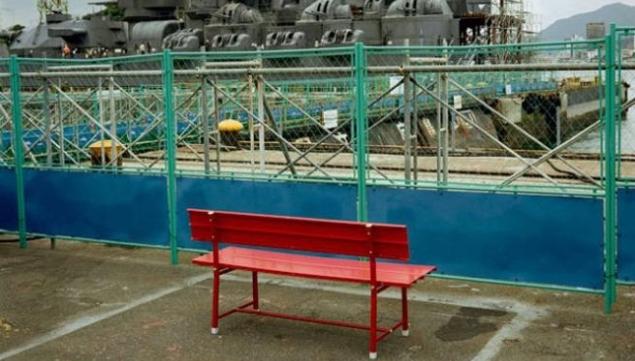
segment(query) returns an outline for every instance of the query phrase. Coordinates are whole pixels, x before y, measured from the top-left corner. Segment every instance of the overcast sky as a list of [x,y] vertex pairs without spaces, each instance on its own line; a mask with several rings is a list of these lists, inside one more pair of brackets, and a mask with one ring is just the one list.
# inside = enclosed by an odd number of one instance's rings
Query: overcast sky
[[[610,3],[619,2],[625,3],[631,5],[635,5],[635,0],[525,0],[532,3],[533,11],[544,28],[560,18],[565,18],[578,13],[591,11]],[[38,22],[38,14],[35,6],[36,0],[0,0],[0,29],[18,23],[26,25],[32,25]],[[71,14],[80,15],[99,8],[87,4],[93,0],[69,0]]]

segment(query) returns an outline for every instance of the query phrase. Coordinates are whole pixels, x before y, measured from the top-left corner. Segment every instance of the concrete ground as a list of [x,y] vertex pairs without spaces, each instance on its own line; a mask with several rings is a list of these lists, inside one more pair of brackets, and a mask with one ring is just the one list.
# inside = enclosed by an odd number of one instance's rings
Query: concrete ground
[[[56,250],[50,250],[48,240],[30,241],[29,250],[20,250],[15,243],[0,243],[0,360],[219,360],[367,360],[367,334],[360,331],[234,314],[221,322],[221,336],[211,336],[209,330],[211,276],[209,270],[188,265],[193,254],[181,254],[182,266],[170,267],[166,251],[58,241]],[[431,279],[416,286],[411,293],[411,336],[405,339],[397,332],[379,345],[379,360],[510,360],[635,360],[635,288],[622,288],[615,312],[609,316],[602,314],[602,297],[592,295]],[[284,278],[262,277],[261,300],[263,309],[362,322],[367,320],[367,287]],[[246,274],[228,274],[222,285],[221,306],[228,307],[245,300],[251,291]],[[386,293],[380,304],[380,322],[390,324],[399,317],[399,304],[396,293]]]
[[[451,156],[448,164],[452,179],[474,181],[492,184],[498,184],[526,166],[522,161],[510,156]],[[300,175],[314,170],[313,164],[325,164],[321,167],[329,176],[348,177],[352,173],[353,155],[345,152],[336,155],[328,152],[311,152],[302,160],[298,161],[295,167]],[[372,168],[370,174],[371,178],[380,179],[386,177],[400,181],[404,176],[404,154],[383,154],[373,153],[369,155],[368,163]],[[252,168],[250,161],[253,157],[258,168],[260,154],[257,150],[253,155],[248,149],[221,153],[221,168],[225,172],[248,173]],[[188,148],[178,148],[177,165],[178,169],[192,171],[203,171],[202,148],[196,144]],[[552,159],[551,164],[543,163],[537,166],[544,173],[564,184],[580,184],[579,180],[573,179],[564,170],[571,171],[568,165],[557,159]],[[265,173],[276,174],[280,171],[288,172],[286,159],[280,150],[266,150],[264,154],[265,160]],[[436,156],[420,155],[417,162],[420,181],[436,181],[437,160]],[[596,179],[601,176],[601,165],[599,160],[587,159],[567,159],[568,163],[572,164],[584,174]],[[160,169],[164,164],[155,160],[163,158],[163,150],[145,152],[139,157],[153,164],[153,169]],[[545,183],[544,179],[535,172],[527,172],[533,176],[521,178],[522,183]],[[622,166],[625,175],[635,175],[635,162],[624,162]],[[128,159],[123,161],[126,168],[142,168],[142,164],[134,159]],[[216,166],[216,154],[211,151],[210,158],[211,166]],[[312,175],[324,177],[323,173],[316,171]],[[297,153],[292,153],[292,158],[297,158]]]

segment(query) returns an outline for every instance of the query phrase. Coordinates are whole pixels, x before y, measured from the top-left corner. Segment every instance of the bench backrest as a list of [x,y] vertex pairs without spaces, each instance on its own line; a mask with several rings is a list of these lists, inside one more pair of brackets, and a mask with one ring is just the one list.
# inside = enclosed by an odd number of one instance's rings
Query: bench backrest
[[192,240],[205,242],[234,244],[330,254],[390,259],[407,261],[409,256],[407,229],[404,225],[395,225],[307,218],[278,216],[231,212],[188,209]]

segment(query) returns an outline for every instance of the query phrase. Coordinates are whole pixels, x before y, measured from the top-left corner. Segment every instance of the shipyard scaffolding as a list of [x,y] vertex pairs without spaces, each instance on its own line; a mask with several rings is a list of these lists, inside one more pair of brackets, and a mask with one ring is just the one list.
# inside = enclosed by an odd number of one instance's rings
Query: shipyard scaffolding
[[[466,15],[460,19],[459,31],[460,35],[459,45],[499,45],[520,44],[532,41],[539,32],[539,28],[536,24],[535,17],[531,11],[531,0],[469,0],[465,3],[465,9],[461,9]],[[521,62],[519,58],[510,51],[505,53],[497,59],[497,63]],[[468,60],[479,62],[483,60],[473,56]]]

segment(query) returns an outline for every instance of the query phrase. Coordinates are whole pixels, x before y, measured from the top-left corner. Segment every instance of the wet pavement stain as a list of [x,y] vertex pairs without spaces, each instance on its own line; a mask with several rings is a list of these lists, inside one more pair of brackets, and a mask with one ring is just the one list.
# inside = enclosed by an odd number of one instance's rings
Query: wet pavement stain
[[468,340],[481,334],[494,332],[498,330],[497,324],[480,319],[484,317],[502,317],[508,314],[503,311],[488,310],[475,308],[461,307],[458,311],[446,324],[442,326],[435,332],[435,336],[439,339],[445,342],[452,342]]

